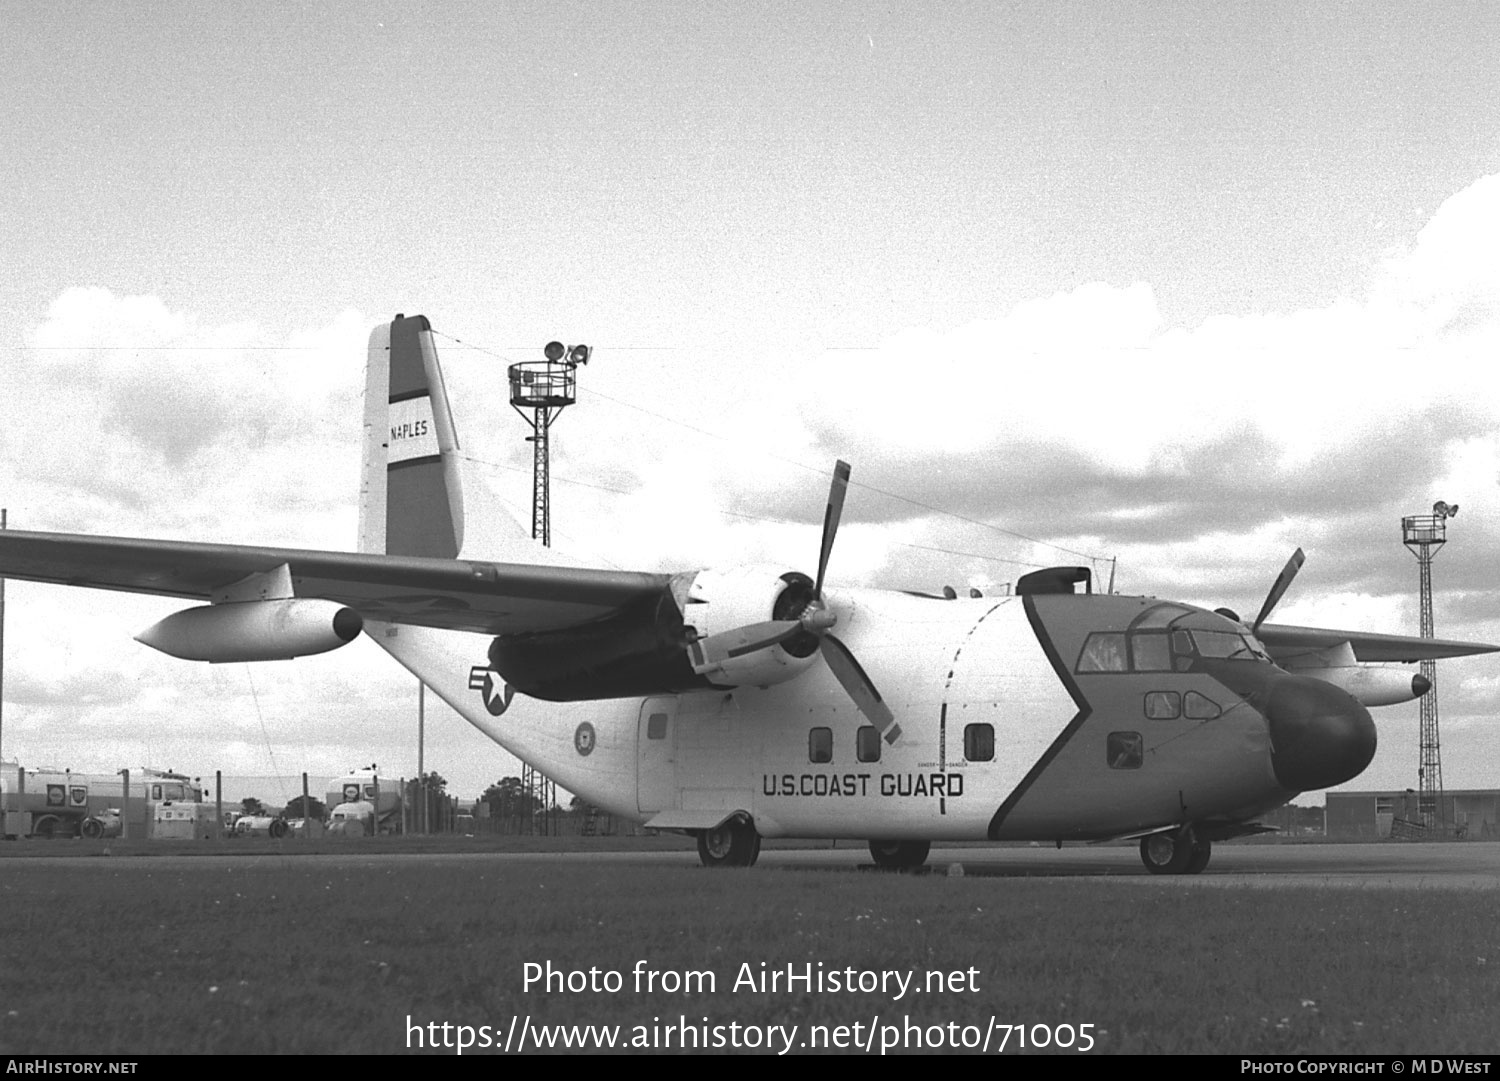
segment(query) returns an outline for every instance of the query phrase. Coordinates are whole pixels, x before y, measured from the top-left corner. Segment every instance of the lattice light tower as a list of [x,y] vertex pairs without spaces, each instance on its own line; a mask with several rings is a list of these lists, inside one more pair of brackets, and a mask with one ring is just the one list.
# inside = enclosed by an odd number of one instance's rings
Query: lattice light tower
[[[1436,665],[1432,658],[1420,661],[1420,673],[1430,682],[1430,689],[1420,699],[1419,797],[1418,812],[1423,824],[1429,828],[1442,828],[1445,824],[1441,765]],[[1446,541],[1446,519],[1457,515],[1458,507],[1438,500],[1430,515],[1408,516],[1402,519],[1403,543],[1419,560],[1420,580],[1420,635],[1425,638],[1435,638],[1431,578],[1431,560]]]
[[[578,366],[586,364],[591,356],[591,347],[584,345],[566,346],[554,340],[544,347],[545,360],[522,362],[509,366],[510,403],[533,429],[534,459],[532,536],[550,548],[550,473],[549,438],[550,427],[562,410],[576,401],[576,376]],[[556,783],[528,764],[523,764],[522,788],[527,797],[526,824],[530,833],[556,833],[556,823],[552,809],[556,803]]]
[[551,425],[563,409],[576,401],[576,368],[588,362],[592,350],[586,345],[565,346],[555,341],[547,344],[544,350],[545,360],[524,362],[510,365],[508,371],[512,405],[533,429],[534,466],[532,536],[546,546],[550,546],[550,474],[548,437]]

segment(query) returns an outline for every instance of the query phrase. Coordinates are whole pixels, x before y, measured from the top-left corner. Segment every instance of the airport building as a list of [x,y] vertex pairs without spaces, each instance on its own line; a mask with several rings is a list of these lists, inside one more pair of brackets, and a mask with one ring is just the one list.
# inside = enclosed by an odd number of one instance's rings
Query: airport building
[[[1420,825],[1424,820],[1417,790],[1407,789],[1393,791],[1329,792],[1326,797],[1326,834],[1329,840],[1370,840],[1422,836],[1427,833]],[[1442,805],[1440,818],[1459,839],[1482,840],[1500,839],[1500,790],[1446,790],[1441,797]]]

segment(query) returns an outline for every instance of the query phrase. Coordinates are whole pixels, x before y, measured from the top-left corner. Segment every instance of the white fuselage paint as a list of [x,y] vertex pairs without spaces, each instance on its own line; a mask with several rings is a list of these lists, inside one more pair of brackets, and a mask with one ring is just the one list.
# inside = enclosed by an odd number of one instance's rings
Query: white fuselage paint
[[[486,694],[473,688],[471,669],[485,667],[489,639],[473,634],[369,622],[367,632],[478,729],[564,787],[609,812],[645,820],[662,811],[749,810],[763,836],[983,839],[996,810],[1078,711],[1029,627],[1020,597],[951,601],[889,592],[846,590],[828,597],[838,620],[836,631],[883,694],[903,729],[896,745],[881,744],[878,762],[857,761],[856,731],[867,724],[823,663],[786,684],[623,700],[554,704],[517,695],[498,717],[485,707]],[[988,761],[967,760],[965,730],[970,725],[992,725],[994,754]],[[810,732],[830,729],[832,754],[827,762],[810,761]]]

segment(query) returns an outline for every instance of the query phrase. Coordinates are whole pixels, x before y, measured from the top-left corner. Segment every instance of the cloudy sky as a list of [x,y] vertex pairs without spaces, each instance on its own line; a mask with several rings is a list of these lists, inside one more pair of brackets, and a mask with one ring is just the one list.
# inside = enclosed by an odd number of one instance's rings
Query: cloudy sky
[[[994,587],[1037,565],[1116,560],[1119,589],[1253,611],[1293,547],[1309,557],[1277,620],[1415,634],[1417,562],[1400,544],[1400,519],[1443,499],[1462,507],[1434,569],[1438,634],[1500,642],[1500,98],[1500,9],[1484,4],[569,4],[50,4],[21,0],[0,43],[0,216],[5,420],[0,426],[0,498],[13,528],[339,548],[353,547],[362,365],[369,327],[399,311],[431,318],[475,470],[528,519],[530,463],[525,424],[507,407],[503,368],[556,338],[595,346],[577,404],[554,428],[554,540],[607,566],[670,570],[760,558],[811,568],[832,460],[854,462],[854,483],[831,575],[842,585]],[[254,777],[310,771],[313,783],[372,760],[396,774],[415,772],[416,685],[367,641],[318,659],[251,667],[177,663],[131,641],[179,603],[9,583],[2,752],[27,764],[106,770],[143,764]],[[1439,667],[1447,787],[1500,786],[1500,660],[1473,659]],[[443,707],[430,708],[427,762],[468,796],[518,767]],[[1378,710],[1381,750],[1354,788],[1416,786],[1416,705]],[[269,802],[296,793],[291,780],[253,782]]]

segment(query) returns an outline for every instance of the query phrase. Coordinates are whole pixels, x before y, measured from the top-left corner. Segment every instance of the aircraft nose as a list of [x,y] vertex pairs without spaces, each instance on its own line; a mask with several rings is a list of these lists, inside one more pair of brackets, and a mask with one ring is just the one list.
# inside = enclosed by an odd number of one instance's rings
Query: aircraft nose
[[1376,727],[1367,709],[1344,691],[1320,680],[1303,676],[1289,676],[1279,680],[1270,695],[1265,714],[1269,724],[1273,755],[1273,769],[1278,783],[1288,790],[1302,792],[1334,786],[1356,777],[1372,760],[1377,743]]
[[1417,674],[1412,677],[1412,690],[1414,698],[1419,698],[1424,695],[1430,690],[1432,685],[1431,681],[1421,674]]

